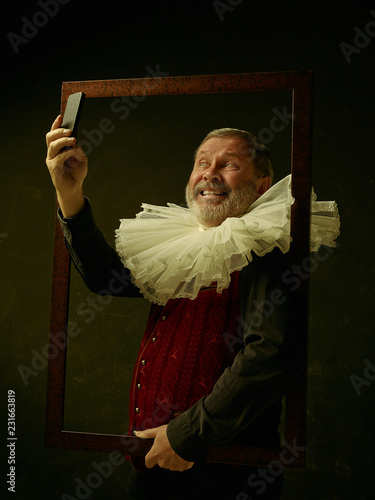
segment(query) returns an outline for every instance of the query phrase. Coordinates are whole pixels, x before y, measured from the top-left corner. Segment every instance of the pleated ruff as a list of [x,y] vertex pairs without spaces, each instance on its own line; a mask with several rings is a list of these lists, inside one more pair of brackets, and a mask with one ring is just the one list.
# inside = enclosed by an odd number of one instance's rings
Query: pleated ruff
[[[254,203],[243,217],[228,217],[219,227],[203,228],[189,209],[172,204],[163,207],[146,204],[142,204],[143,211],[137,214],[136,219],[122,219],[120,226],[116,231],[116,249],[124,265],[130,270],[133,282],[147,299],[156,304],[163,305],[171,298],[184,298],[195,299],[201,288],[216,282],[217,292],[221,292],[229,286],[231,273],[240,270],[252,261],[252,253],[262,256],[277,247],[285,254],[289,249],[291,240],[290,233],[290,211],[294,200],[291,194],[291,177],[290,174],[272,187]],[[311,198],[311,216],[310,249],[315,252],[322,245],[335,247],[335,240],[339,234],[340,221],[336,203],[332,201],[319,202],[313,190]]]

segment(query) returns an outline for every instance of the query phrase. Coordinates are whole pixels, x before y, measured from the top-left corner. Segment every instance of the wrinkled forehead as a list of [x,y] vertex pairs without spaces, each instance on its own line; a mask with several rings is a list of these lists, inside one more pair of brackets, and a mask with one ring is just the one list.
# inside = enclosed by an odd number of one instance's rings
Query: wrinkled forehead
[[234,137],[231,136],[227,137],[214,137],[207,140],[201,144],[196,153],[195,158],[197,159],[203,156],[212,157],[217,155],[221,155],[230,158],[235,158],[240,161],[245,162],[252,162],[253,149],[246,139],[239,137]]

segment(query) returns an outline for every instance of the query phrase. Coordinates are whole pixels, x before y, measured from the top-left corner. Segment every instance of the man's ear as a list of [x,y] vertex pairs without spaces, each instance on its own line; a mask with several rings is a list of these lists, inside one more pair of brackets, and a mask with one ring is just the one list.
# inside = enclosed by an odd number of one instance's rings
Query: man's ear
[[262,177],[256,180],[255,183],[256,188],[258,193],[258,198],[262,195],[270,188],[271,184],[271,177],[267,176],[269,177]]

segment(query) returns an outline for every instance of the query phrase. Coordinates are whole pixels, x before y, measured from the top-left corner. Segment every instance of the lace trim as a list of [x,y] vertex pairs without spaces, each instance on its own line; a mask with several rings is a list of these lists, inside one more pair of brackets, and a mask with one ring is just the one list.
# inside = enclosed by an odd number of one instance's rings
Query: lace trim
[[[194,299],[202,287],[206,287],[215,282],[218,293],[229,286],[231,273],[239,271],[253,260],[252,253],[263,256],[277,247],[285,254],[289,249],[291,240],[290,233],[290,208],[294,201],[290,191],[291,176],[287,176],[272,187],[252,205],[247,213],[239,218],[228,218],[220,226],[207,229],[200,225],[189,209],[172,204],[162,207],[142,203],[142,211],[133,219],[122,219],[120,227],[116,232],[116,249],[123,263],[131,272],[133,282],[150,301],[162,305],[172,298],[185,298]],[[316,251],[322,244],[335,247],[335,240],[339,234],[340,223],[336,202],[317,202],[315,193],[312,191],[311,206],[311,226],[310,245],[311,251]]]

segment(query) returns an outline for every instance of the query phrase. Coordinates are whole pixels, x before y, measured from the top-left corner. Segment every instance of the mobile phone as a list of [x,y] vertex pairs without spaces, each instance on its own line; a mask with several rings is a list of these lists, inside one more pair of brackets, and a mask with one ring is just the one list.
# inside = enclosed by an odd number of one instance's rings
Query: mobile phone
[[[85,95],[83,92],[79,92],[69,95],[62,122],[61,127],[63,128],[72,130],[70,137],[73,137],[77,138],[77,130]],[[62,148],[62,150],[70,149],[70,145],[66,147]]]

